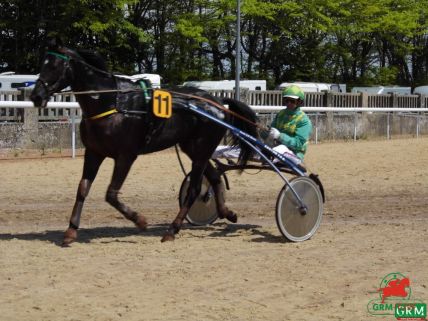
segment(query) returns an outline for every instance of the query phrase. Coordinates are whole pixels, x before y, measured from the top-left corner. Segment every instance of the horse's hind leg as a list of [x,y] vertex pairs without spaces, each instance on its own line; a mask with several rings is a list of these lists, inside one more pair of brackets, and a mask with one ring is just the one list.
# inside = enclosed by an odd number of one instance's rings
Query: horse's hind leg
[[163,242],[168,241],[172,241],[175,239],[175,235],[180,231],[183,221],[192,205],[199,194],[201,190],[202,179],[202,175],[206,166],[207,160],[203,161],[193,161],[192,165],[192,169],[190,175],[190,180],[188,189],[186,197],[181,208],[180,209],[178,214],[164,235],[161,241]]
[[65,233],[63,242],[63,246],[67,246],[74,241],[77,237],[77,229],[79,228],[81,215],[82,210],[85,199],[89,192],[91,185],[95,178],[97,174],[99,168],[105,157],[99,155],[94,153],[87,149],[85,152],[84,161],[83,173],[78,188],[76,198],[72,212],[68,228]]
[[115,208],[121,213],[129,220],[133,222],[139,229],[144,230],[147,226],[147,222],[144,216],[140,215],[128,207],[123,203],[119,201],[118,196],[119,191],[123,184],[127,176],[132,165],[136,158],[136,156],[132,156],[128,157],[120,157],[115,160],[114,170],[111,182],[108,188],[106,195],[106,201]]
[[222,179],[221,180],[221,175],[219,171],[209,162],[208,163],[204,173],[211,186],[212,186],[215,197],[217,211],[220,219],[227,218],[230,222],[235,223],[237,222],[237,215],[226,206],[225,201],[225,186]]

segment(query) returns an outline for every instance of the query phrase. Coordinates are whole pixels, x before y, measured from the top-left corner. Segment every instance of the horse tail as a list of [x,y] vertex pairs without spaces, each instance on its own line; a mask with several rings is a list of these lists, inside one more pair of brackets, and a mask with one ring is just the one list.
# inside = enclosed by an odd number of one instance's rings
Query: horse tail
[[[241,116],[242,118],[231,115],[230,124],[258,139],[258,133],[256,125],[258,118],[255,112],[246,104],[237,100],[229,98],[223,98],[223,104],[227,104],[230,110],[235,113]],[[233,135],[227,137],[230,138],[230,144],[233,146],[239,146],[241,151],[238,160],[238,165],[245,165],[255,152],[244,142],[240,139]]]

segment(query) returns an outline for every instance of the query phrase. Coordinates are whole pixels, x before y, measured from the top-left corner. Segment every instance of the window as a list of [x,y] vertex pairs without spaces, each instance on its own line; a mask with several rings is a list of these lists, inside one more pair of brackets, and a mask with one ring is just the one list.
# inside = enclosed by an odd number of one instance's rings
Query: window
[[26,87],[26,83],[24,82],[20,82],[22,83],[11,83],[11,88],[19,88]]

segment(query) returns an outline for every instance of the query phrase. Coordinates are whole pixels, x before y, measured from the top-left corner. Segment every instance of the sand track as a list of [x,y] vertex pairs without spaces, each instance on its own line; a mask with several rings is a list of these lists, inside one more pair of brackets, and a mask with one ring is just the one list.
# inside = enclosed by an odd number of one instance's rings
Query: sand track
[[71,210],[83,163],[82,158],[0,160],[0,320],[265,320],[395,320],[394,316],[378,317],[369,315],[366,308],[370,300],[378,298],[376,292],[381,280],[387,273],[400,271],[410,277],[413,296],[428,302],[428,284],[428,138],[368,142],[328,143],[310,146],[306,162],[310,169],[319,173],[327,194],[324,217],[320,229],[311,240],[298,244],[285,242],[275,225],[274,212],[276,198],[281,187],[281,180],[272,173],[228,175],[233,189],[227,193],[228,205],[240,215],[238,224],[215,223],[211,226],[195,228],[186,225],[174,243],[160,244],[161,235],[176,214],[178,190],[183,177],[173,150],[145,156],[137,160],[122,190],[121,199],[145,215],[151,224],[146,232],[140,233],[118,213],[104,202],[104,195],[111,175],[112,161],[106,161],[102,166],[84,208],[78,242],[68,249],[59,247]]

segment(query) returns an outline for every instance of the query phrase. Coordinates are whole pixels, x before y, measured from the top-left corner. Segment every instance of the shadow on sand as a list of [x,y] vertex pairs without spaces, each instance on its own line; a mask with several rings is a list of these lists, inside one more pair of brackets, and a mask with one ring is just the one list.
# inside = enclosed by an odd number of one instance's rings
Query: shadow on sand
[[[264,230],[259,225],[247,224],[237,224],[215,223],[209,226],[193,226],[186,224],[183,227],[182,231],[205,231],[204,235],[195,234],[191,233],[193,237],[201,238],[208,237],[212,238],[215,237],[241,237],[243,236],[239,233],[243,231],[247,234],[254,236],[250,241],[255,242],[280,243],[286,242],[282,236],[274,235]],[[134,240],[126,240],[127,237],[138,235],[145,237],[157,237],[161,239],[170,224],[156,224],[150,226],[144,231],[139,231],[134,227],[103,227],[85,228],[79,229],[77,243],[89,243],[95,239],[104,238],[112,238],[115,242],[134,243],[138,242]],[[43,241],[50,242],[61,247],[65,230],[47,230],[49,231],[20,233],[4,233],[0,234],[0,241],[11,240],[15,239],[29,241]]]

